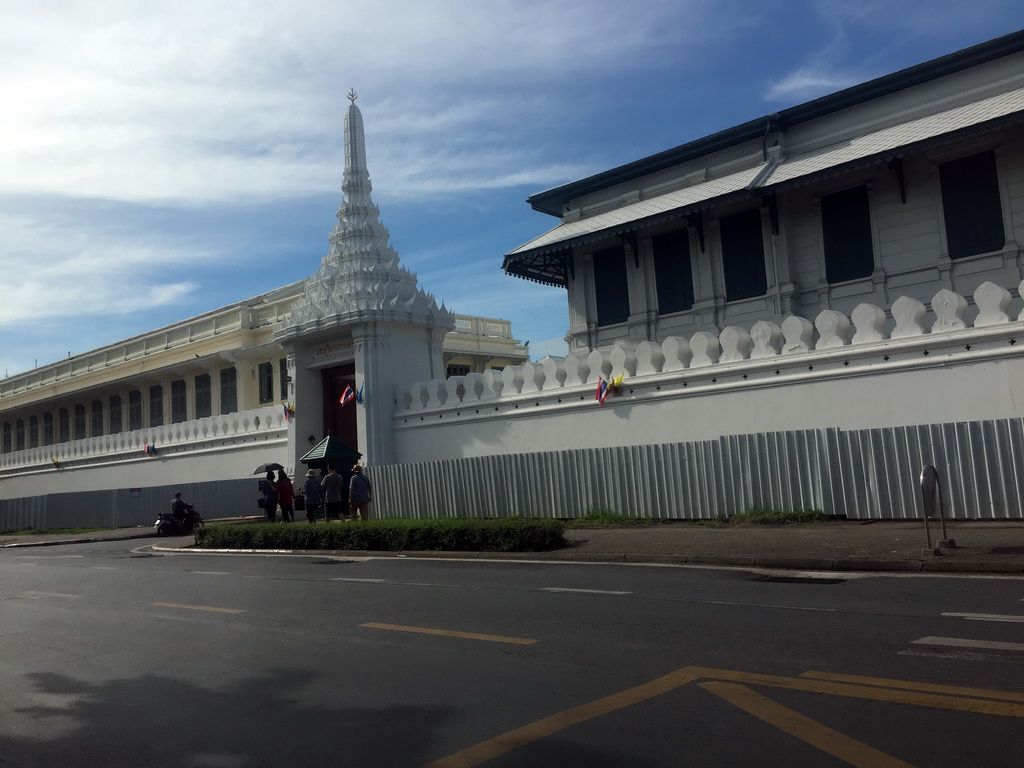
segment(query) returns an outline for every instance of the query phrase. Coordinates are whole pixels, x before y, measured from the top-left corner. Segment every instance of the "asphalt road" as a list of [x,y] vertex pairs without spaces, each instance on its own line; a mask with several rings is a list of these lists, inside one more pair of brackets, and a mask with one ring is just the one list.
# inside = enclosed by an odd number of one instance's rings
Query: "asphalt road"
[[883,577],[868,575],[771,580],[749,571],[624,566],[386,559],[359,562],[325,557],[152,555],[146,542],[130,541],[0,551],[0,766],[438,766],[808,766],[1017,766],[1024,725],[1024,580],[1009,578]]

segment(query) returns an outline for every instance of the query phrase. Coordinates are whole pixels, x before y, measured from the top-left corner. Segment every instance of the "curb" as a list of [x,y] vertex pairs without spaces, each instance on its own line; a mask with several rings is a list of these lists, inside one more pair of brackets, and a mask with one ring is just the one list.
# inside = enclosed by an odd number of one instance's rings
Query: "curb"
[[327,556],[356,559],[373,559],[404,558],[422,560],[457,560],[555,562],[568,562],[580,564],[686,565],[809,571],[894,573],[905,572],[1004,574],[1024,575],[1024,564],[980,561],[884,560],[864,558],[820,558],[768,557],[617,553],[599,553],[587,554],[559,551],[531,552],[432,551],[281,550],[257,549],[200,549],[190,545],[178,547],[154,545],[153,550],[164,552],[189,552],[197,554],[245,554]]
[[20,542],[15,542],[4,544],[0,544],[0,548],[19,548],[53,546],[71,544],[108,542],[115,541],[122,541],[147,538],[157,538],[156,534],[152,532],[148,532],[143,534],[138,534],[110,537],[95,537],[55,540]]

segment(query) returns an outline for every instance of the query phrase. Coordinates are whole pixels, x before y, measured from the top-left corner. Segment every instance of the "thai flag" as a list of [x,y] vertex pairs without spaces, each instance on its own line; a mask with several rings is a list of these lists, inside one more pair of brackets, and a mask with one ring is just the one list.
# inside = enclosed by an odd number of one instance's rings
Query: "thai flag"
[[340,398],[339,399],[339,403],[343,406],[356,399],[357,396],[355,391],[347,384]]
[[358,392],[356,396],[356,403],[361,406],[364,402],[363,392],[363,388],[364,384],[361,384],[359,388]]
[[604,405],[608,392],[608,383],[601,376],[599,378],[597,389],[595,395],[595,399],[598,401],[599,405]]

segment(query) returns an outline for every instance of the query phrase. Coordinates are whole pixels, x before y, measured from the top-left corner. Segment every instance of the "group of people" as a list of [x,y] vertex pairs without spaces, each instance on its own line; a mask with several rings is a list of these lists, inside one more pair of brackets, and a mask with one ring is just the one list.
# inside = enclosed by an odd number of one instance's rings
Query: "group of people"
[[[303,497],[308,522],[314,523],[321,506],[325,509],[325,520],[368,520],[368,506],[373,500],[372,484],[363,472],[363,467],[357,463],[352,468],[351,478],[347,479],[337,472],[334,464],[328,464],[328,474],[318,477],[315,469],[308,470],[300,495]],[[275,480],[274,472],[269,470],[263,485],[263,506],[268,522],[276,522],[278,506],[280,507],[282,522],[294,522],[294,508],[296,493],[293,485],[284,470],[279,469]]]

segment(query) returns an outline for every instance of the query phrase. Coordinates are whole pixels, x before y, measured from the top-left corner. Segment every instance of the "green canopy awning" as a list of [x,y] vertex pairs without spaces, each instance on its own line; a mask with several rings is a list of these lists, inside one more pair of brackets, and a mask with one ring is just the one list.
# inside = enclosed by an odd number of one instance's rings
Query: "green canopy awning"
[[302,463],[307,464],[310,468],[325,469],[329,464],[333,464],[339,473],[346,472],[361,459],[362,454],[341,442],[338,438],[328,435],[303,456],[299,459]]

